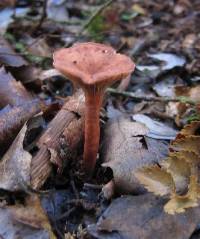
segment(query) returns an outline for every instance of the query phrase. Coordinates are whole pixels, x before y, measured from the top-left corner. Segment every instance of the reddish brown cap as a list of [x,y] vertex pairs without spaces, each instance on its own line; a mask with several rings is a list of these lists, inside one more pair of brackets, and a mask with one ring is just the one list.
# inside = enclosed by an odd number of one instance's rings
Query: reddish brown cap
[[59,50],[54,53],[53,57],[54,63],[54,67],[71,80],[85,88],[89,87],[94,85],[102,88],[124,78],[128,75],[134,70],[135,66],[131,59],[125,55],[119,54],[111,47],[103,44],[89,42],[87,43],[78,43],[69,48],[64,48]]

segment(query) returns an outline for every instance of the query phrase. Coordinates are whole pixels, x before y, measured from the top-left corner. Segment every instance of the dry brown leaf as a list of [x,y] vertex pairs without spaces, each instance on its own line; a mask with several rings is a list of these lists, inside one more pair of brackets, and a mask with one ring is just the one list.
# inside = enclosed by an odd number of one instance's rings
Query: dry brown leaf
[[33,101],[33,97],[25,88],[22,84],[21,82],[15,80],[15,78],[9,73],[7,73],[4,67],[1,67],[0,70],[0,96],[1,100],[0,103],[0,107],[3,107],[9,104],[9,105],[14,106],[21,105],[27,102],[28,101]]
[[200,163],[200,157],[196,154],[193,152],[185,151],[184,150],[177,152],[173,152],[169,154],[170,157],[174,157],[183,159],[184,160],[189,164],[190,164],[191,172],[191,174],[195,175],[196,174],[197,176],[198,167]]
[[185,151],[192,152],[198,155],[200,155],[200,149],[199,144],[200,146],[200,137],[196,136],[188,136],[185,138],[176,139],[175,142],[174,140],[170,147],[174,150],[177,151],[183,150]]
[[49,239],[49,235],[48,231],[42,229],[38,229],[32,228],[23,224],[19,223],[14,220],[13,219],[12,215],[8,207],[5,208],[0,208],[0,222],[1,220],[0,227],[0,234],[2,239],[37,239]]
[[186,191],[190,180],[191,173],[191,169],[190,164],[181,157],[176,157],[179,155],[170,155],[162,164],[163,170],[165,170],[172,175],[172,177],[174,181],[177,193],[182,193]]
[[27,49],[30,54],[44,57],[51,57],[52,53],[52,51],[50,47],[48,45],[46,41],[46,39],[42,38],[41,39],[37,39],[37,42],[35,39],[31,38],[30,37],[27,41],[27,47],[28,45]]
[[198,200],[200,196],[200,184],[199,186],[197,177],[193,176],[191,176],[190,181],[190,183],[188,187],[188,191],[186,195],[181,196],[181,195],[174,194],[171,198],[169,202],[164,206],[164,210],[168,213],[170,214],[181,213],[185,212],[185,209],[198,206]]
[[[157,170],[163,171],[170,174],[173,179],[175,185],[175,189],[174,193],[171,189],[171,197],[170,201],[166,204],[164,208],[167,213],[172,214],[178,213],[185,212],[185,209],[198,206],[198,200],[200,196],[199,172],[200,158],[200,136],[198,136],[198,132],[200,123],[196,121],[184,127],[170,146],[171,151],[168,157],[165,161],[161,162],[162,169]],[[162,192],[160,188],[155,186],[160,183],[168,186],[168,182],[165,178],[164,173],[160,174],[155,170],[155,166],[149,166],[145,168],[140,170],[139,174],[138,179],[149,191],[159,195],[164,195],[168,193],[161,194]],[[152,183],[152,178],[157,181]],[[167,192],[167,190],[163,191]]]
[[153,192],[156,195],[165,196],[163,195],[168,195],[175,191],[175,185],[172,177],[170,173],[167,172],[158,166],[156,165],[154,166],[153,166],[145,168],[145,167],[135,172],[135,175],[138,180],[142,183],[149,192]]
[[10,191],[23,190],[23,186],[22,181],[26,182],[26,184],[30,185],[30,171],[31,161],[32,157],[31,154],[23,149],[23,143],[24,139],[27,129],[27,124],[25,124],[9,149],[2,159],[0,163],[0,188],[5,189]]
[[198,136],[198,135],[200,136],[199,132],[198,131],[200,128],[200,121],[194,121],[184,127],[180,132],[181,135],[188,136],[192,136],[190,135],[196,136],[194,135]]
[[[0,63],[5,65],[8,66],[16,67],[20,67],[24,66],[28,64],[22,57],[13,50],[11,45],[10,45],[8,41],[7,42],[3,36],[0,36],[0,47],[1,45],[0,52]],[[9,2],[13,2],[13,0],[4,0],[2,1]],[[0,2],[0,8],[1,6],[2,0]]]
[[171,215],[164,212],[163,207],[166,202],[165,198],[162,198],[155,196],[150,193],[145,194],[137,196],[126,196],[120,197],[112,201],[109,207],[105,210],[103,214],[98,221],[96,225],[89,225],[87,229],[92,236],[92,238],[101,239],[114,239],[118,238],[123,239],[189,239],[192,234],[196,228],[199,222],[200,218],[200,207],[188,209],[184,214]]
[[13,219],[25,225],[27,225],[33,228],[38,229],[45,229],[49,234],[49,238],[52,239],[57,239],[52,231],[51,226],[49,222],[48,218],[43,209],[41,205],[39,197],[36,195],[31,195],[26,198],[25,206],[15,205],[17,206],[10,207],[9,212],[10,210]]
[[17,0],[1,0],[0,4],[0,8],[5,7],[10,7],[15,5],[16,1]]
[[200,86],[198,85],[194,87],[180,86],[176,86],[175,88],[175,92],[176,96],[180,96],[189,97],[190,99],[191,100],[198,103],[199,101],[200,103]]
[[0,145],[1,145],[0,149],[0,153],[1,155],[6,151],[17,135],[25,122],[41,111],[41,106],[39,101],[38,100],[34,100],[32,101],[28,101],[21,105],[12,107],[5,107],[1,112],[0,110],[1,115],[0,120]]
[[146,166],[155,164],[167,155],[168,147],[163,141],[149,138],[144,136],[149,132],[148,128],[144,125],[138,122],[133,122],[129,119],[125,118],[119,118],[108,121],[104,133],[103,151],[102,154],[104,158],[105,163],[103,163],[103,167],[109,167],[113,170],[114,180],[115,185],[117,190],[124,193],[133,192],[138,193],[145,192],[144,188],[140,185],[133,172],[133,171]]

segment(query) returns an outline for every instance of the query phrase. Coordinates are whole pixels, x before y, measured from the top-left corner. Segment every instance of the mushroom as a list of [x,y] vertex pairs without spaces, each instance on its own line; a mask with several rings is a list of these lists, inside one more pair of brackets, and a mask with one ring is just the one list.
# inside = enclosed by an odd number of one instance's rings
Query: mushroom
[[99,144],[100,133],[99,118],[100,110],[102,103],[104,93],[106,88],[115,82],[121,80],[129,75],[134,70],[135,66],[131,59],[125,55],[119,54],[111,47],[103,44],[89,42],[87,43],[78,43],[73,45],[72,47],[60,49],[55,52],[53,56],[54,64],[53,62],[54,67],[73,82],[82,88],[85,94],[85,138],[84,147],[83,164],[87,175],[92,176],[95,167]]

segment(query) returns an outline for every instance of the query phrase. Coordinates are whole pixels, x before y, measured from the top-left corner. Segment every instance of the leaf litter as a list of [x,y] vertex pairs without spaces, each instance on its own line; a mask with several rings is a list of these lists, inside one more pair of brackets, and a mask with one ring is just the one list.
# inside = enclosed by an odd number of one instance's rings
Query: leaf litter
[[[198,12],[200,10],[198,1],[146,1],[140,2],[133,0],[128,2],[110,1],[112,6],[96,1],[14,1],[5,0],[0,2],[0,13],[3,35],[0,41],[0,62],[10,79],[10,72],[18,84],[22,83],[25,90],[36,98],[42,105],[25,99],[17,87],[0,88],[1,102],[0,120],[4,122],[1,134],[1,163],[6,166],[1,178],[2,184],[2,193],[1,204],[7,206],[1,208],[2,222],[1,234],[5,239],[14,237],[18,231],[22,238],[50,238],[53,229],[57,238],[86,238],[91,235],[97,238],[179,238],[189,239],[198,226],[199,220],[199,185],[198,181],[199,159],[199,122],[200,118],[199,105],[199,51]],[[68,97],[72,92],[72,88],[68,81],[56,73],[52,72],[51,55],[57,48],[70,45],[78,41],[101,41],[134,58],[137,68],[135,72],[126,82],[118,86],[124,91],[134,92],[136,96],[133,100],[129,97],[108,95],[104,106],[109,100],[109,104],[101,114],[101,129],[104,134],[101,139],[101,148],[95,176],[91,182],[85,182],[81,174],[83,115],[72,107],[74,103]],[[70,106],[65,113],[72,119],[64,131],[60,121],[53,121],[68,100]],[[43,111],[44,125],[31,129],[25,122],[39,111]],[[52,227],[40,209],[40,199],[36,196],[44,193],[40,189],[51,190],[46,192],[47,200],[42,203],[47,212],[49,203],[52,211],[49,215]],[[178,102],[146,101],[145,97],[158,97],[178,98]],[[44,135],[50,138],[51,145],[38,139]],[[12,92],[19,96],[21,103],[18,105]],[[32,105],[38,109],[29,114]],[[24,130],[23,126],[28,127],[24,135],[20,130]],[[59,134],[54,135],[58,128],[62,128]],[[147,189],[159,196],[146,193]],[[120,197],[121,193],[132,194]],[[32,193],[37,198],[34,203]],[[13,121],[13,130],[9,131]],[[176,133],[187,124],[181,132]],[[10,213],[11,206],[15,212]],[[98,15],[93,17],[97,9]],[[145,187],[139,182],[141,179]],[[170,145],[168,140],[173,140]],[[136,178],[140,174],[140,180]],[[134,195],[140,193],[145,195]],[[83,26],[88,26],[83,30]]]

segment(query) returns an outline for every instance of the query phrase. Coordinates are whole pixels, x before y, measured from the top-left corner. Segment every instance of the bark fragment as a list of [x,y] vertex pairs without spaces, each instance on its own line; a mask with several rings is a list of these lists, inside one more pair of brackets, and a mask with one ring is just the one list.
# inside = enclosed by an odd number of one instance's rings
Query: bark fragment
[[[39,140],[37,145],[39,150],[32,160],[31,167],[31,184],[34,189],[39,189],[43,185],[45,181],[48,177],[51,171],[52,167],[51,161],[54,156],[53,161],[60,165],[61,159],[59,155],[60,145],[60,140],[63,136],[66,140],[66,146],[69,150],[70,153],[66,155],[66,160],[70,158],[70,155],[76,152],[76,149],[82,138],[83,132],[82,124],[83,120],[84,101],[84,97],[82,92],[78,91],[74,96],[70,97],[68,101],[64,105],[62,108],[54,118],[49,124],[47,129],[44,133]],[[53,152],[57,152],[56,156],[51,154]]]

